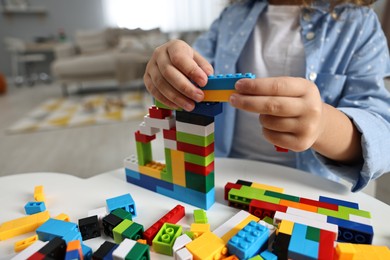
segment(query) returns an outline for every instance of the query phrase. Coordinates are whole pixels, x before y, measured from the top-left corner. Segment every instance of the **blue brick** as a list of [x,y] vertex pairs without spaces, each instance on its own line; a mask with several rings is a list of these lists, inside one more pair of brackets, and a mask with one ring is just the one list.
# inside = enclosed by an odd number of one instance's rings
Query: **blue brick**
[[29,202],[24,206],[26,214],[30,215],[45,211],[46,209],[45,203],[43,202]]
[[214,117],[222,113],[223,111],[223,103],[219,102],[201,102],[199,103],[195,103],[195,106],[194,110],[191,111],[191,113],[198,114],[211,117]]
[[235,83],[239,80],[245,78],[249,78],[254,79],[255,75],[251,73],[241,74],[243,73],[238,73],[236,74],[230,74],[222,75],[224,74],[215,75],[211,75],[208,77],[208,81],[206,85],[207,86],[200,88],[203,90],[234,90],[235,88]]
[[254,221],[252,221],[245,226],[245,227],[229,240],[227,246],[230,254],[234,254],[241,259],[247,259],[254,256],[259,253],[263,248],[263,250],[268,246],[269,229],[266,227]]
[[294,259],[311,260],[318,259],[319,246],[318,242],[306,239],[307,226],[302,224],[294,223],[293,231],[291,237],[288,249],[288,258]]
[[363,244],[372,244],[373,236],[374,234],[373,227],[368,225],[363,224],[347,220],[337,218],[328,216],[327,218],[327,222],[333,224],[338,225],[339,230],[338,239],[337,241],[341,242],[345,242]]
[[71,251],[67,251],[65,256],[65,260],[76,260],[80,259],[79,252],[78,250],[75,250]]
[[126,178],[127,182],[131,183],[144,188],[155,192],[157,191],[157,187],[163,187],[164,189],[173,190],[173,184],[168,182],[167,181],[155,178],[139,173],[138,174],[138,178],[134,178],[134,173],[130,173],[132,171],[126,168]]
[[265,260],[277,260],[277,256],[269,251],[267,250],[263,252],[259,255]]
[[49,241],[56,237],[64,238],[64,240],[66,240],[70,237],[77,237],[77,234],[80,234],[80,241],[81,239],[81,235],[76,224],[71,222],[68,222],[51,218],[44,223],[36,230],[39,240],[44,241]]
[[106,201],[108,212],[111,212],[115,210],[116,209],[121,208],[129,212],[135,217],[136,215],[136,209],[134,201],[130,194],[125,194],[120,196],[119,196],[108,199]]
[[215,188],[212,188],[209,192],[205,193],[200,192],[198,191],[192,190],[188,188],[177,185],[173,185],[173,189],[171,190],[166,189],[162,187],[157,187],[156,193],[157,192],[161,194],[175,199],[189,204],[206,210],[212,206],[214,204],[215,200]]
[[332,204],[339,205],[351,208],[359,209],[359,207],[358,203],[347,201],[331,198],[323,196],[320,196],[319,199],[320,202],[324,202]]
[[82,243],[81,245],[82,249],[83,257],[84,255],[84,260],[91,260],[92,258],[92,249],[84,244]]

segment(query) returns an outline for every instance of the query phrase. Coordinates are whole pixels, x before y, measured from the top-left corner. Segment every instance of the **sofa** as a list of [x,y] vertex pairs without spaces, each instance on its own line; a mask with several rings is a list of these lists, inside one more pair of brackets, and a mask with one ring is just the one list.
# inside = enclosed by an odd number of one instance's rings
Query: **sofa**
[[158,29],[146,30],[137,29],[133,30],[117,28],[107,28],[107,29],[96,31],[77,31],[74,42],[68,42],[61,44],[55,48],[55,59],[51,66],[52,74],[57,82],[59,82],[62,88],[63,95],[68,95],[68,85],[73,84],[80,85],[85,82],[93,82],[103,80],[115,80],[119,88],[134,81],[142,79],[145,67],[155,48],[168,40],[168,35],[162,32]]

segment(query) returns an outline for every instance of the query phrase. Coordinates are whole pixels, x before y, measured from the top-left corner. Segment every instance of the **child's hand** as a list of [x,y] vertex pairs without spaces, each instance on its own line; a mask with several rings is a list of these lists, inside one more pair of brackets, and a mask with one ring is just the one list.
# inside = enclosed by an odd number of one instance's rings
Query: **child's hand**
[[230,102],[234,107],[248,111],[260,114],[260,121],[262,125],[265,138],[275,145],[294,151],[303,151],[311,147],[316,141],[323,131],[325,123],[324,110],[319,91],[313,83],[303,78],[281,77],[277,78],[243,79],[238,81],[235,86],[238,93],[231,95]]
[[154,52],[152,57],[148,63],[146,69],[144,76],[144,80],[147,90],[158,100],[170,107],[175,109],[179,108],[183,108],[188,111],[192,111],[195,105],[194,101],[199,102],[203,100],[204,96],[203,91],[194,85],[192,82],[200,86],[205,86],[207,82],[207,76],[213,73],[213,68],[205,59],[185,42],[178,40],[173,40],[157,48]]

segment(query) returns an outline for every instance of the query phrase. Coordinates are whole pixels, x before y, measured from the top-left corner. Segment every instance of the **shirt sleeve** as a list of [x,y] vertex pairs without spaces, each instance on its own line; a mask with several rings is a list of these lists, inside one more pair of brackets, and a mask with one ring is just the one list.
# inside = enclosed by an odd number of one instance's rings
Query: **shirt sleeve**
[[[351,177],[354,176],[352,191],[358,191],[364,188],[370,180],[378,178],[383,174],[390,171],[390,96],[384,85],[384,78],[390,75],[390,69],[389,52],[387,42],[376,15],[371,9],[363,8],[362,10],[364,18],[361,25],[359,41],[346,72],[347,77],[342,97],[338,105],[338,109],[347,115],[352,121],[361,134],[361,140],[364,162],[359,168],[346,166],[338,167],[332,167],[340,177],[345,177],[349,171]],[[327,159],[321,158],[319,159],[324,162]]]

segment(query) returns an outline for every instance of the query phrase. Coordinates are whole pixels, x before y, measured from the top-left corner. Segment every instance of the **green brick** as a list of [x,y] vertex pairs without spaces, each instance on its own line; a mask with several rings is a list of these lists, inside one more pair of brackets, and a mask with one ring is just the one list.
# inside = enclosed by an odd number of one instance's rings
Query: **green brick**
[[350,215],[350,214],[362,217],[371,219],[371,214],[370,212],[358,209],[346,207],[344,206],[340,206],[339,204],[338,210],[339,208],[339,212],[340,212]]
[[280,200],[279,198],[272,197],[264,195],[265,191],[265,190],[254,188],[247,186],[242,186],[239,190],[237,189],[231,189],[229,192],[229,201],[231,201],[246,204],[248,205],[252,199],[256,199],[262,201],[271,202],[269,203],[279,204]]
[[206,211],[202,209],[195,209],[193,214],[194,216],[194,222],[197,223],[203,223],[207,224],[208,223],[208,219],[206,213]]
[[132,220],[132,214],[129,212],[121,208],[118,208],[111,212],[114,215],[122,219],[123,220],[125,219]]
[[206,156],[202,156],[194,154],[189,153],[185,153],[185,161],[188,162],[198,165],[203,166],[207,166],[214,161],[214,152],[212,153],[205,157]]
[[154,251],[158,253],[167,255],[171,256],[173,255],[173,251],[172,247],[176,238],[180,236],[182,233],[182,226],[168,223],[164,223],[163,225],[153,240],[152,243]]
[[279,198],[285,200],[297,202],[301,201],[300,200],[300,198],[298,197],[286,194],[272,191],[267,190],[264,195],[272,197]]
[[133,222],[122,234],[122,235],[124,238],[128,238],[133,240],[137,240],[142,238],[142,233],[143,235],[144,230],[143,226],[135,222]]
[[151,142],[147,143],[144,143],[136,141],[136,145],[138,161],[138,164],[144,166],[148,163],[152,161],[153,159],[152,153],[152,149]]
[[166,167],[164,169],[161,173],[161,179],[170,183],[174,182],[173,181],[172,170],[171,149],[167,148],[165,148],[165,163]]
[[149,260],[150,258],[150,256],[149,245],[140,243],[137,242],[125,257],[125,260]]
[[267,216],[262,219],[262,220],[271,225],[274,225],[273,220],[273,219]]
[[344,213],[342,212],[331,210],[323,208],[318,208],[318,209],[317,213],[329,216],[346,220],[349,220],[349,214],[344,212]]
[[307,240],[311,240],[316,242],[320,242],[320,229],[309,226],[307,226],[307,230],[306,237]]
[[177,141],[195,145],[199,146],[206,147],[212,143],[214,142],[214,133],[212,133],[206,137],[192,134],[181,132],[177,131],[176,134]]
[[113,236],[115,243],[119,244],[123,241],[124,237],[122,235],[126,229],[132,225],[133,223],[131,220],[125,219],[118,225],[113,229]]
[[263,258],[259,255],[255,255],[257,256],[254,256],[248,259],[249,260],[264,260],[264,258]]
[[189,171],[185,171],[186,183],[186,187],[190,189],[205,193],[209,192],[215,185],[215,176],[214,172],[209,173],[207,176],[204,176],[199,174],[193,173]]

